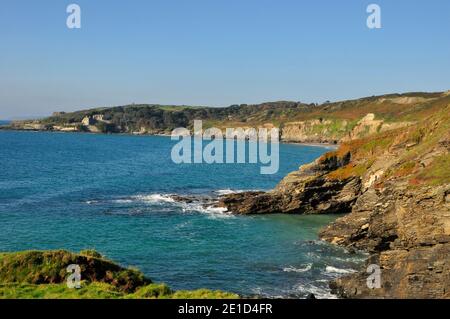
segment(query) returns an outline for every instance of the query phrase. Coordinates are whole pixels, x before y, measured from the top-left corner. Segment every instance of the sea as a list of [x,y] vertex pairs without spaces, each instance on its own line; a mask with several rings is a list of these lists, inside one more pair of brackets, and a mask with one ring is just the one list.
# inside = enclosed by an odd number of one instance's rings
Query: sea
[[[333,298],[328,287],[329,280],[355,271],[365,258],[319,240],[317,231],[339,216],[333,215],[308,216],[292,215],[237,216],[208,204],[220,195],[249,190],[270,190],[287,174],[303,164],[313,161],[329,149],[322,147],[288,144],[280,144],[280,169],[275,175],[261,175],[259,164],[175,164],[171,159],[171,150],[176,142],[167,137],[155,136],[109,135],[76,133],[0,131],[0,251],[63,249],[74,251],[93,249],[124,266],[136,267],[155,282],[164,282],[174,289],[193,289],[204,288],[234,292],[242,295],[275,298],[304,298],[312,293],[318,298]],[[193,202],[180,201],[175,195],[196,198]]]

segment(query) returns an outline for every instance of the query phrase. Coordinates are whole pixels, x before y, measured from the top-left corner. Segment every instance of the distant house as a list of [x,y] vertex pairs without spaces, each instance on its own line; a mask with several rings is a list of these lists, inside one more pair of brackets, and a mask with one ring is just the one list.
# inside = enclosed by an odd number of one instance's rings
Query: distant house
[[93,116],[93,119],[97,121],[104,121],[104,116],[101,114],[97,114]]
[[95,114],[97,115],[93,115],[93,119],[97,122],[101,122],[109,124],[112,122],[109,120],[105,120],[104,115],[102,114]]

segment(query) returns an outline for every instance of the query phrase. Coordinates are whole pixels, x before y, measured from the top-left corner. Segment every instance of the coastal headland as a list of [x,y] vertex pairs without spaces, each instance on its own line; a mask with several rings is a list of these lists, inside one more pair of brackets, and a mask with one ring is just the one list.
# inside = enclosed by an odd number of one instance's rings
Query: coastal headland
[[230,127],[279,127],[281,141],[300,143],[327,143],[339,145],[337,149],[328,152],[312,163],[304,165],[284,178],[273,190],[266,192],[247,192],[224,195],[214,204],[236,214],[346,214],[320,231],[320,238],[333,244],[345,247],[350,250],[361,250],[368,253],[367,265],[378,265],[381,270],[381,288],[369,289],[366,280],[368,275],[365,266],[359,272],[346,275],[330,283],[333,292],[344,298],[450,298],[450,92],[393,94],[318,105],[295,102],[278,102],[255,105],[237,105],[223,108],[147,105],[133,105],[94,109],[70,113],[59,112],[46,119],[14,122],[3,129],[108,133],[151,134],[168,134],[177,127],[191,128],[195,119],[203,120],[205,128],[216,127],[223,129]]

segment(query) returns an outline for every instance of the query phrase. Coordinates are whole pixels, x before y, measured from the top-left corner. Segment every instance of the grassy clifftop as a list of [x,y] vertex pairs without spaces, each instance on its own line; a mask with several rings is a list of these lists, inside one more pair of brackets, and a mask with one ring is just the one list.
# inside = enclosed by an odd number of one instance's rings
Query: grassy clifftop
[[279,127],[281,131],[281,139],[286,141],[305,142],[337,142],[343,139],[352,139],[364,137],[375,132],[388,130],[420,121],[434,112],[443,100],[450,99],[447,93],[415,93],[393,94],[336,102],[328,102],[321,104],[283,101],[249,105],[244,104],[218,108],[212,107],[156,105],[142,104],[90,109],[69,113],[59,112],[50,117],[34,121],[19,121],[12,124],[12,128],[21,129],[66,131],[117,132],[143,134],[166,134],[178,127],[192,128],[194,120],[203,120],[203,128],[216,127],[223,129],[229,127]]
[[[320,238],[334,244],[346,247],[352,250],[363,250],[369,253],[367,264],[378,266],[381,272],[380,288],[370,289],[367,284],[368,275],[366,266],[356,273],[347,275],[332,282],[330,286],[335,294],[349,298],[450,298],[450,213],[450,96],[444,94],[442,97],[405,109],[398,114],[398,118],[415,119],[409,125],[374,130],[372,125],[366,130],[362,129],[365,124],[378,123],[371,116],[360,122],[356,131],[363,132],[362,136],[355,134],[354,139],[345,140],[336,151],[326,153],[313,163],[305,165],[285,177],[274,190],[267,192],[253,192],[225,195],[220,199],[218,204],[237,214],[265,214],[270,213],[315,214],[346,213],[319,232]],[[402,97],[402,102],[410,102],[409,98]]]
[[438,185],[450,182],[450,156],[447,149],[450,139],[450,98],[448,97],[435,104],[434,113],[414,125],[383,132],[345,143],[335,152],[327,153],[323,158],[336,156],[341,158],[350,154],[351,162],[329,173],[328,177],[334,179],[344,179],[350,177],[363,177],[370,180],[370,176],[376,176],[376,180],[372,179],[375,187],[383,187],[383,183],[387,181],[405,182],[408,186],[433,185]]
[[[239,296],[235,294],[204,289],[189,291],[173,291],[167,285],[160,283],[154,283],[137,270],[122,267],[103,257],[97,252],[90,250],[82,251],[77,254],[62,250],[54,251],[28,251],[12,253],[0,253],[0,298],[14,299],[19,298],[46,298],[57,299],[88,298],[92,299],[119,298],[145,299],[168,298],[205,298],[210,299],[221,298],[238,298]],[[78,264],[81,269],[81,288],[68,288],[66,281],[69,275],[66,267],[72,264]]]

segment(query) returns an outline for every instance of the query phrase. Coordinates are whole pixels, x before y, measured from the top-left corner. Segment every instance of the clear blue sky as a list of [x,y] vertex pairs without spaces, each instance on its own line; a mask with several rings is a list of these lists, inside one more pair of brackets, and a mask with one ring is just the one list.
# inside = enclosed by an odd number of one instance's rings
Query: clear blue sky
[[[0,4],[0,119],[50,114],[54,110],[74,110],[82,108],[138,103],[184,104],[217,106],[278,100],[319,102],[406,91],[440,91],[450,89],[450,1],[376,0],[369,1],[351,0],[278,0],[134,0],[130,1],[82,0],[42,0],[38,1],[2,0]],[[82,11],[82,29],[72,31],[66,27],[66,6],[71,3],[80,4]],[[366,27],[366,6],[371,3],[380,4],[382,11],[382,30],[371,30]]]

